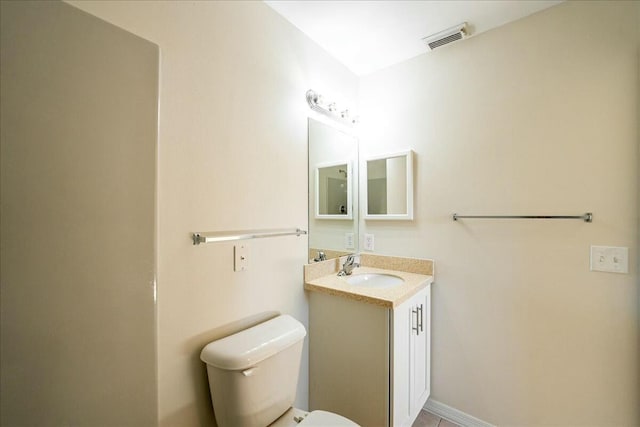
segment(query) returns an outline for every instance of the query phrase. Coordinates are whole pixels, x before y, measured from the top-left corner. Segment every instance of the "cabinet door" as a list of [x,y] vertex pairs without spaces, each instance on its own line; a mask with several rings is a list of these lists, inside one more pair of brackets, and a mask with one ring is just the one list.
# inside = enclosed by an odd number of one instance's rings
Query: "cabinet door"
[[393,310],[393,328],[391,352],[392,358],[391,419],[390,425],[397,427],[410,427],[413,421],[411,416],[410,397],[411,384],[410,383],[411,373],[410,375],[411,355],[410,347],[411,337],[411,328],[415,326],[415,315],[412,315],[413,301],[409,299]]
[[425,403],[429,395],[429,388],[430,314],[430,287],[427,287],[396,308],[393,313],[393,334],[392,353],[393,357],[391,425],[395,427],[406,426],[411,426]]
[[416,295],[412,300],[412,316],[415,316],[417,325],[411,332],[410,349],[411,360],[410,367],[410,412],[412,417],[416,417],[424,405],[430,393],[430,301],[430,285],[427,288]]

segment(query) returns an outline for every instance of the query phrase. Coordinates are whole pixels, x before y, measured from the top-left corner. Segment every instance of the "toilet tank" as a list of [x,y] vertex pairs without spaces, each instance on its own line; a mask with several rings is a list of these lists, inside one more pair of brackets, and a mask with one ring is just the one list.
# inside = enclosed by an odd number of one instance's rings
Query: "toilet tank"
[[216,420],[219,427],[266,427],[291,407],[295,398],[302,348],[306,330],[300,322],[288,315],[282,315],[227,337],[210,343],[201,352],[201,360],[206,363],[210,389]]

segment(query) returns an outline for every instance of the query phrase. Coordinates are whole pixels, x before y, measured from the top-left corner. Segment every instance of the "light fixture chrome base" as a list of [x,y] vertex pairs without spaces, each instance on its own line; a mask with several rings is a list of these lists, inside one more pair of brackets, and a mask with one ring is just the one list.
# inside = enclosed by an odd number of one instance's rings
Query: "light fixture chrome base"
[[311,89],[306,92],[306,99],[309,106],[312,110],[318,112],[344,124],[353,125],[357,123],[358,119],[357,117],[351,117],[350,113],[348,109],[338,111],[335,102],[330,103],[325,106],[322,96]]

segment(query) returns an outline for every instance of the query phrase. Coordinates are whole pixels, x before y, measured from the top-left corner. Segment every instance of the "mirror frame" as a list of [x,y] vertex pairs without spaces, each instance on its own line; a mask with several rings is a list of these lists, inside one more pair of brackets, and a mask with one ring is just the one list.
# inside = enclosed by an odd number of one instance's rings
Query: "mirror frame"
[[[315,169],[315,219],[321,219],[348,220],[353,220],[353,188],[352,165],[350,160],[342,161],[318,164]],[[347,170],[347,215],[331,214],[320,214],[320,169],[343,165],[346,164]]]
[[[366,220],[413,220],[413,150],[404,150],[404,151],[370,157],[364,160],[362,166],[363,174],[363,179],[361,180],[360,187],[363,197],[362,204],[364,213],[363,218]],[[368,211],[368,162],[372,161],[393,158],[404,157],[406,164],[406,173],[407,209],[405,214],[370,214]]]

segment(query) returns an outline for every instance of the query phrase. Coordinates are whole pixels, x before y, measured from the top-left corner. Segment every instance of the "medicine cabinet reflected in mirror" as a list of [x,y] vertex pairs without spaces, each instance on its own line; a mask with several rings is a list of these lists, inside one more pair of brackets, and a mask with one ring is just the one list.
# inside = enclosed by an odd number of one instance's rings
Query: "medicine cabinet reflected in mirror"
[[365,210],[364,219],[396,220],[413,220],[413,154],[411,150],[397,153],[372,157],[365,161],[365,178],[362,183],[362,190],[365,196]]
[[355,137],[328,124],[308,118],[308,135],[309,169],[308,177],[309,205],[309,260],[319,259],[318,255],[321,251],[328,260],[357,251],[358,235],[357,225],[358,221],[358,187],[357,183],[358,171],[358,142]]
[[340,162],[333,164],[318,165],[315,172],[315,194],[316,198],[315,202],[317,219],[353,219],[352,198],[353,177],[352,173],[351,160],[344,162]]

